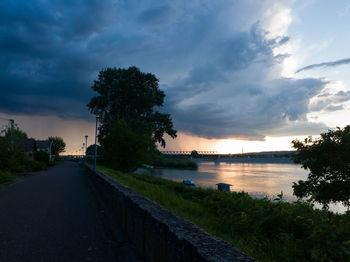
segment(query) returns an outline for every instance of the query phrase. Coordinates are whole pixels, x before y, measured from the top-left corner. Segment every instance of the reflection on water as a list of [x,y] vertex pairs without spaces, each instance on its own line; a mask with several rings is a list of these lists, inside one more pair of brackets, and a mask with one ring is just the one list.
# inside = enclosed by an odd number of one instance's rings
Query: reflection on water
[[[231,184],[231,191],[245,191],[257,198],[267,196],[271,199],[283,190],[284,199],[288,201],[295,200],[292,187],[293,183],[307,178],[308,171],[302,169],[299,165],[287,163],[283,164],[279,163],[233,163],[217,161],[218,162],[208,161],[201,161],[196,163],[198,164],[198,170],[159,169],[155,169],[155,175],[160,176],[164,178],[181,182],[185,179],[191,179],[195,182],[197,186],[209,188],[215,188],[216,184],[221,182]],[[332,205],[331,210],[338,212],[344,212],[345,208],[340,205]]]
[[264,164],[258,163],[232,163],[207,161],[209,162],[198,162],[198,170],[156,169],[155,174],[171,180],[181,181],[184,179],[192,179],[199,187],[215,188],[215,184],[221,182],[233,185],[230,190],[237,191],[244,191],[255,194],[275,195],[280,193],[282,190],[286,197],[293,197],[292,192],[292,184],[299,180],[303,180],[307,178],[307,171],[294,164],[274,164],[268,163]]

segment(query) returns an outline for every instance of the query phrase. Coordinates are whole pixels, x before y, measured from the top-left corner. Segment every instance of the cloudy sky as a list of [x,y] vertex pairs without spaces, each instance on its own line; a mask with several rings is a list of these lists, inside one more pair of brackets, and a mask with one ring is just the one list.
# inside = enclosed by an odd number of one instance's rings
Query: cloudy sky
[[[225,153],[232,153],[244,151],[283,150],[290,149],[292,139],[320,133],[337,126],[343,127],[350,123],[350,59],[348,26],[350,22],[350,2],[345,0],[332,1],[322,0],[277,1],[269,0],[195,0],[191,1],[77,0],[43,0],[21,1],[1,0],[0,5],[0,118],[12,118],[32,137],[42,139],[50,135],[62,136],[68,143],[67,152],[72,153],[80,149],[86,134],[92,142],[94,131],[94,118],[89,114],[86,105],[94,94],[91,87],[100,69],[113,66],[126,68],[134,64],[143,71],[153,73],[160,79],[160,86],[167,94],[164,110],[172,115],[175,127],[179,132],[178,138],[168,142],[167,150],[215,150]],[[1,125],[7,124],[5,120],[0,120]]]

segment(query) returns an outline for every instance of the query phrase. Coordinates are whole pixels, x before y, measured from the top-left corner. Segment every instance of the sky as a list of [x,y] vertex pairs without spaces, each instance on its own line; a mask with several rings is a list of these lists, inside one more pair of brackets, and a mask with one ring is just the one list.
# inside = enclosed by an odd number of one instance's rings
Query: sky
[[[350,2],[345,0],[332,1],[322,0],[284,1],[262,0],[198,0],[188,1],[84,0],[45,0],[19,1],[1,0],[0,8],[0,118],[11,118],[32,138],[43,139],[53,135],[63,137],[67,144],[67,153],[77,153],[85,140],[85,135],[89,136],[88,145],[94,142],[95,119],[89,112],[86,105],[94,95],[91,87],[100,70],[109,67],[121,67],[138,66],[141,71],[155,74],[159,80],[159,85],[166,95],[163,111],[171,114],[178,137],[174,140],[168,138],[166,150],[213,150],[223,153],[233,153],[278,150],[291,150],[291,140],[321,133],[338,126],[343,127],[349,124],[350,108],[350,36],[347,31],[350,20]],[[6,120],[0,120],[0,125],[6,125]]]

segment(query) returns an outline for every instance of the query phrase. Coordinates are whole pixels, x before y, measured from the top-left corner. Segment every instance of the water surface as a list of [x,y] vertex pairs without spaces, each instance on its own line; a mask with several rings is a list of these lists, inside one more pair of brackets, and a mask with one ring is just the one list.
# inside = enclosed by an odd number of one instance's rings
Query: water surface
[[233,163],[221,161],[198,161],[198,170],[161,169],[156,169],[155,174],[164,178],[182,182],[183,179],[191,179],[195,182],[197,186],[209,188],[215,188],[216,183],[227,183],[232,185],[231,188],[232,191],[245,191],[254,195],[263,195],[274,196],[278,194],[282,191],[287,198],[293,198],[292,191],[292,183],[301,180],[306,180],[308,172],[298,165],[287,163]]
[[[293,194],[293,190],[292,186],[294,182],[307,179],[308,171],[304,169],[300,166],[289,161],[277,163],[265,163],[261,160],[257,163],[250,161],[245,161],[245,163],[231,162],[228,160],[221,160],[219,161],[196,161],[198,165],[198,170],[164,169],[156,169],[154,175],[164,178],[176,181],[181,182],[185,179],[191,179],[195,182],[196,186],[207,188],[216,188],[216,183],[226,183],[231,184],[231,191],[245,191],[254,197],[261,198],[266,196],[272,199],[283,191],[283,199],[287,201],[293,201],[297,199]],[[332,204],[329,209],[335,212],[343,212],[347,209],[340,204],[336,205]],[[315,207],[321,208],[320,204]]]

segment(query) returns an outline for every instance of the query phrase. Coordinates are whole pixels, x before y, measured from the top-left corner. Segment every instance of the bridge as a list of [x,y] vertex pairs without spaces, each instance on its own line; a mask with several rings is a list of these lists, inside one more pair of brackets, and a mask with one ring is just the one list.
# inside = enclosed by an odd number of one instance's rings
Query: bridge
[[[162,154],[167,155],[191,155],[192,151],[161,151]],[[200,155],[213,155],[218,154],[217,151],[195,151]]]
[[160,151],[165,157],[174,158],[178,157],[185,158],[191,158],[191,156],[195,158],[216,159],[221,157],[220,156],[217,152],[218,151],[194,151],[197,153],[193,153],[193,151]]

